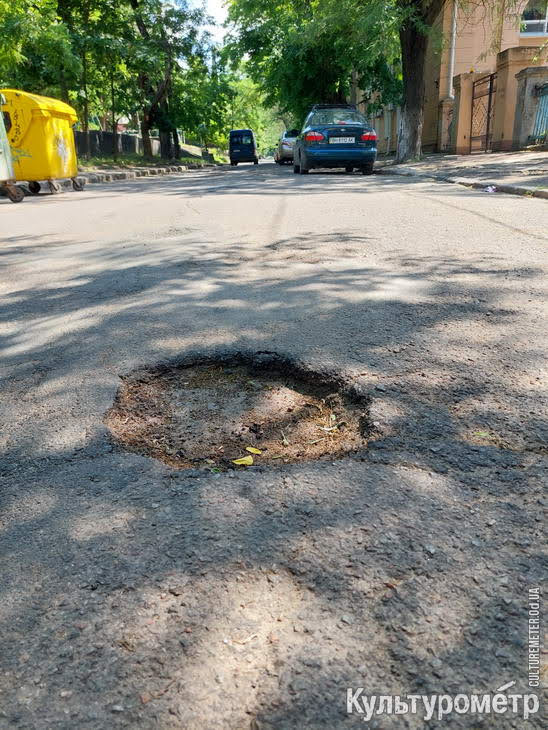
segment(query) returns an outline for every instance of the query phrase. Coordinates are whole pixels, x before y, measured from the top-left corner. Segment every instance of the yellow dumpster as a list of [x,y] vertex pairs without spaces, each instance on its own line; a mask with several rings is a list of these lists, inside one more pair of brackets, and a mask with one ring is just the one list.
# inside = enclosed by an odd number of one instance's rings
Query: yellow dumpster
[[31,193],[37,194],[40,190],[40,181],[47,181],[51,192],[59,192],[60,188],[57,179],[72,179],[74,189],[81,190],[82,186],[76,178],[77,172],[77,159],[72,126],[78,120],[75,110],[67,104],[58,100],[12,89],[0,89],[0,93],[4,98],[1,106],[11,151],[16,181],[28,181]]

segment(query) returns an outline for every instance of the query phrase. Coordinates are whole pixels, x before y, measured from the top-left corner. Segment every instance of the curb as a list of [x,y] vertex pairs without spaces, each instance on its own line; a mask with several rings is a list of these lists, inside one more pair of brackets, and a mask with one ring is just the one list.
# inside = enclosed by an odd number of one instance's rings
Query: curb
[[[158,176],[176,173],[180,173],[192,170],[200,170],[206,168],[217,167],[213,164],[197,165],[180,165],[157,167],[132,168],[127,170],[99,171],[79,174],[77,179],[85,184],[95,184],[100,183],[134,179],[143,177]],[[64,183],[62,187],[70,187],[71,183],[67,180],[68,184]]]
[[[83,188],[88,184],[95,184],[128,180],[144,177],[159,176],[190,171],[223,167],[222,165],[213,164],[195,165],[166,166],[157,168],[134,168],[126,170],[119,170],[101,171],[86,173],[79,172],[76,179]],[[73,184],[72,179],[56,179],[55,182],[61,190],[73,190]],[[18,181],[17,184],[24,189],[25,196],[32,196],[28,189],[28,184],[24,181]],[[48,181],[39,181],[45,190]],[[0,198],[3,197],[3,191],[0,190]]]
[[389,175],[394,175],[420,178],[418,179],[432,180],[454,184],[458,184],[467,187],[483,190],[488,187],[494,188],[493,192],[497,192],[544,199],[548,199],[548,190],[540,190],[536,188],[504,184],[500,184],[495,181],[484,180],[480,181],[470,178],[456,177],[432,173],[417,172],[413,170],[396,170],[388,166],[377,169],[378,174]]

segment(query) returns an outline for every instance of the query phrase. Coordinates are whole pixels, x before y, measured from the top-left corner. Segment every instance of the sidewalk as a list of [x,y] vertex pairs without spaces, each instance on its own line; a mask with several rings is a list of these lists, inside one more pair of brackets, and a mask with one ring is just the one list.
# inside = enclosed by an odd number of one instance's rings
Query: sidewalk
[[548,152],[525,152],[520,151],[508,153],[486,153],[474,155],[459,155],[437,154],[429,155],[419,162],[395,165],[391,160],[379,160],[377,171],[381,174],[391,174],[422,177],[460,184],[481,189],[492,188],[489,192],[501,192],[539,197],[548,199]]

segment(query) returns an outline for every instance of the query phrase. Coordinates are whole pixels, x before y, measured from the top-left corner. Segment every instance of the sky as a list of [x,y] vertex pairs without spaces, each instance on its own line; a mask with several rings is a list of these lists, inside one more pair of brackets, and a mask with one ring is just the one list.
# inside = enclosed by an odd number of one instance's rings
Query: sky
[[224,0],[205,0],[207,13],[215,19],[216,26],[210,26],[208,29],[212,35],[215,41],[220,42],[226,32],[226,29],[222,28],[222,24],[226,19],[227,12],[225,7],[223,7]]

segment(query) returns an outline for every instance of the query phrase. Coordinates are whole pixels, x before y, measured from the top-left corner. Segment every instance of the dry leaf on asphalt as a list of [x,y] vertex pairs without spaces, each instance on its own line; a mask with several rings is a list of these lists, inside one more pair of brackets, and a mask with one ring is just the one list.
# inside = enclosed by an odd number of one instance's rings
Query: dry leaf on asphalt
[[245,456],[237,459],[231,460],[233,464],[240,465],[250,466],[254,464],[253,457],[249,455],[250,456]]

